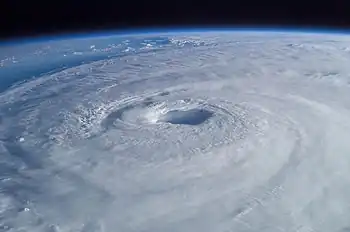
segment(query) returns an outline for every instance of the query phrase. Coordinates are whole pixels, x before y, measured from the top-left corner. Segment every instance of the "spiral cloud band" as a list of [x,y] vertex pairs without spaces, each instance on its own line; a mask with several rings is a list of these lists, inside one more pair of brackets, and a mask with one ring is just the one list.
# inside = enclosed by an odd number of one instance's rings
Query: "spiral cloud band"
[[[126,42],[115,45],[112,49],[124,49],[117,55],[76,65],[14,85],[0,93],[0,231],[90,232],[135,231],[153,232],[178,231],[236,232],[241,231],[327,231],[341,232],[350,231],[350,87],[350,37],[344,35],[268,32],[204,32],[158,35],[163,40],[147,39],[150,35],[143,35],[141,48]],[[71,55],[84,57],[84,52]]]

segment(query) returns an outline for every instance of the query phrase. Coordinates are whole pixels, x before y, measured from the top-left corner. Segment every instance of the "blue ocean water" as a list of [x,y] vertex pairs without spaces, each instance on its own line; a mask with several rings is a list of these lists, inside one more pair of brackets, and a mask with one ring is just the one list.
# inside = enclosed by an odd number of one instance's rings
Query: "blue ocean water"
[[121,38],[117,36],[102,38],[95,37],[91,38],[74,38],[61,41],[57,40],[53,41],[34,41],[33,43],[13,44],[4,45],[0,47],[0,61],[2,60],[4,64],[0,69],[0,93],[16,83],[23,82],[33,78],[57,72],[72,67],[100,60],[108,59],[123,56],[132,53],[138,53],[149,52],[149,50],[141,50],[148,44],[156,46],[152,51],[170,43],[168,37],[147,37],[146,39],[133,37],[127,38]]

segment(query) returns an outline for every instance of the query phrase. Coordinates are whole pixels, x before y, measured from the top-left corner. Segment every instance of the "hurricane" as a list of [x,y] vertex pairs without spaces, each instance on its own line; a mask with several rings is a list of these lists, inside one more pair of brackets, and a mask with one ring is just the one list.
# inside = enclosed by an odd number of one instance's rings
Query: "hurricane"
[[280,31],[188,31],[183,32],[119,35],[66,39],[0,46],[0,158],[0,231],[13,232],[191,232],[296,231],[300,232],[323,231],[345,232],[350,230],[350,36],[345,34]]

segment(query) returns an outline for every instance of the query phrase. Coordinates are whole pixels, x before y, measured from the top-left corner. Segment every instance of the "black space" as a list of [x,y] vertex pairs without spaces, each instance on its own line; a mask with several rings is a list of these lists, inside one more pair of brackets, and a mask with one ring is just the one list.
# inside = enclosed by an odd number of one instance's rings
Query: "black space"
[[174,27],[207,27],[223,26],[228,27],[283,27],[333,29],[350,30],[350,1],[335,0],[331,1],[267,1],[233,0],[220,1],[216,0],[206,1],[137,1],[123,0],[107,1],[103,0],[87,1],[60,1],[56,0],[38,1],[2,0],[0,4],[0,30],[2,39],[10,39],[14,37],[49,35],[106,30],[116,30],[144,28]]

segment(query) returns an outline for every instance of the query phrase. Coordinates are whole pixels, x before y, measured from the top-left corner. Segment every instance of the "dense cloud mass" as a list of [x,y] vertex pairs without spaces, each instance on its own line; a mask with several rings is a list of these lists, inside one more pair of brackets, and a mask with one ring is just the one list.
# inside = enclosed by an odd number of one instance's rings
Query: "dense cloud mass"
[[[345,35],[269,32],[189,32],[158,35],[137,35],[79,39],[0,47],[3,89],[0,95],[0,231],[17,232],[150,232],[179,231],[183,232],[294,231],[346,232],[350,230],[350,41],[350,37]],[[38,70],[47,74],[34,75]]]

